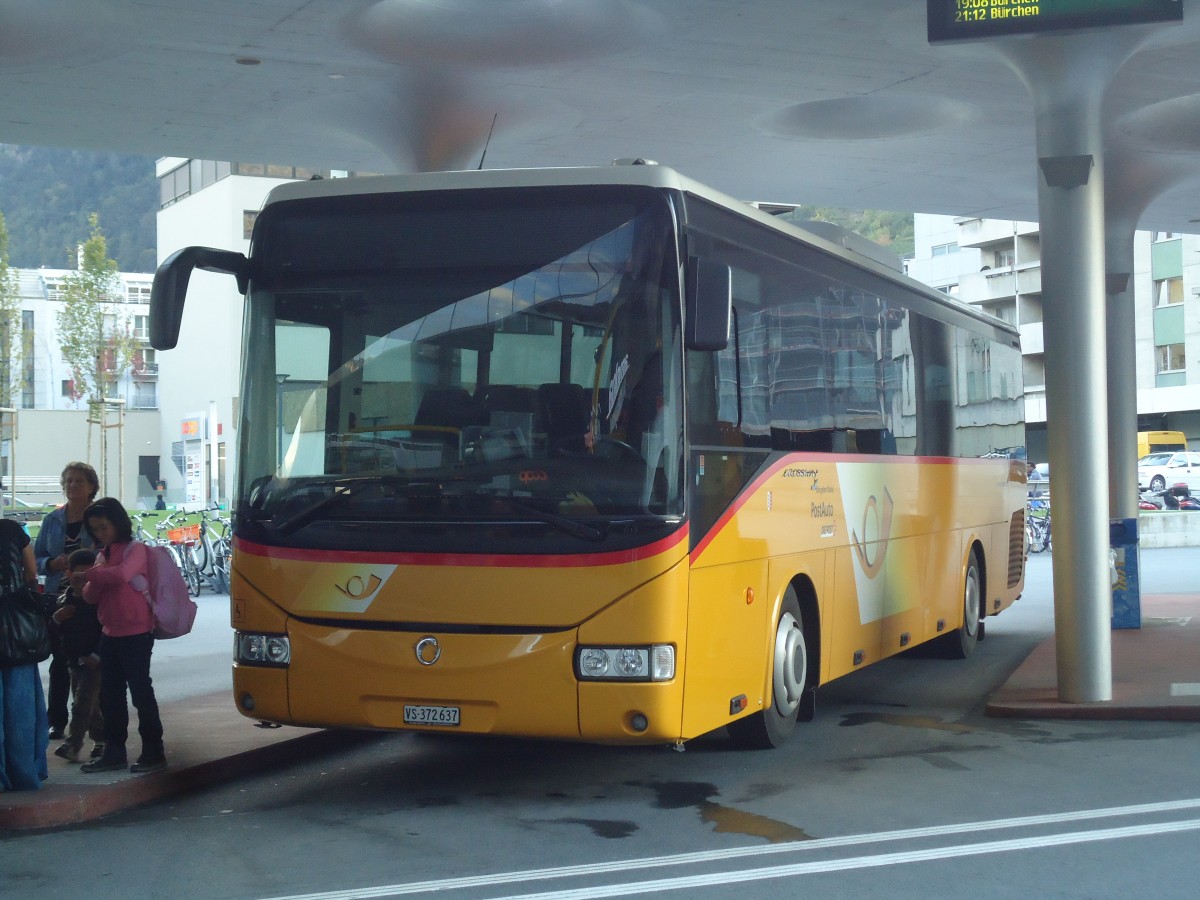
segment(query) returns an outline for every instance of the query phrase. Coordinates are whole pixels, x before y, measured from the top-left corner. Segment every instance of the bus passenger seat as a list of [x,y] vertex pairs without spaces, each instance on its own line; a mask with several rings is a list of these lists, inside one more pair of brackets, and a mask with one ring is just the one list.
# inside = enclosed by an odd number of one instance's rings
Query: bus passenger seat
[[589,417],[588,400],[582,387],[578,384],[544,383],[537,388],[538,403],[548,445],[552,446],[556,442],[566,437],[584,434],[587,430]]
[[459,387],[429,388],[422,397],[419,405],[414,424],[419,425],[461,428],[468,425],[481,424],[483,420],[478,403],[465,388]]

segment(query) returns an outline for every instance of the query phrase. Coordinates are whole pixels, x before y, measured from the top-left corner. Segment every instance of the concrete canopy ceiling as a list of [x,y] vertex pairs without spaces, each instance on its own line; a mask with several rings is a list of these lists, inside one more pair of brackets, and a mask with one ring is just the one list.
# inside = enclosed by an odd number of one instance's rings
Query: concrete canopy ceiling
[[[1037,175],[1031,102],[1020,80],[989,45],[928,45],[923,0],[356,0],[0,0],[0,142],[383,172],[477,166],[494,119],[487,167],[593,165],[632,155],[654,159],[743,199],[1037,220]],[[1116,164],[1129,171],[1165,172],[1140,224],[1157,230],[1200,231],[1200,9],[1181,24],[1146,30],[1146,41],[1122,69],[1106,100],[1107,134]]]

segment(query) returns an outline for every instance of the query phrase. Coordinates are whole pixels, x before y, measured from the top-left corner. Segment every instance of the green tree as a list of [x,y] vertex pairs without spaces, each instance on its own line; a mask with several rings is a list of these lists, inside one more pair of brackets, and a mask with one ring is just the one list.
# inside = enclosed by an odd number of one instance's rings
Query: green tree
[[93,406],[116,394],[116,385],[129,370],[137,347],[132,320],[120,304],[120,287],[117,262],[107,256],[107,243],[98,223],[98,216],[94,213],[89,216],[90,236],[79,248],[77,268],[63,279],[62,291],[63,307],[57,314],[58,333],[64,357],[72,373],[75,397],[84,397]]
[[19,287],[16,275],[10,268],[8,261],[8,233],[3,213],[0,213],[0,406],[11,408],[22,387],[22,378],[24,371],[24,347]]

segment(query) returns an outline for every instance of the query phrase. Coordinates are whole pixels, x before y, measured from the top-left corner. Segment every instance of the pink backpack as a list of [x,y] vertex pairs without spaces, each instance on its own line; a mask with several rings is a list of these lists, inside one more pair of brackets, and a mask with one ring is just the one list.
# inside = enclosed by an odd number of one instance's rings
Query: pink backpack
[[179,637],[190,632],[197,614],[197,605],[189,595],[186,583],[168,550],[164,546],[146,545],[147,559],[148,589],[144,592],[156,622],[154,636],[159,639],[169,639]]

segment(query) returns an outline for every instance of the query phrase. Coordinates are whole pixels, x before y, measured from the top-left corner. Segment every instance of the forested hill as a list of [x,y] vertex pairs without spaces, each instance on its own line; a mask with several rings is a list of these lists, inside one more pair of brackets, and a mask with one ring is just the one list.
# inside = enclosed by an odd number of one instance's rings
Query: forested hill
[[73,268],[75,248],[89,237],[88,216],[95,212],[107,243],[108,256],[116,260],[122,272],[153,272],[156,264],[156,217],[159,197],[153,157],[83,151],[0,145],[0,211],[4,216],[9,236],[9,265],[20,268]]
[[801,206],[785,217],[797,222],[808,220],[824,221],[841,226],[888,248],[902,258],[913,257],[915,243],[913,214],[873,210],[854,210],[808,206]]

